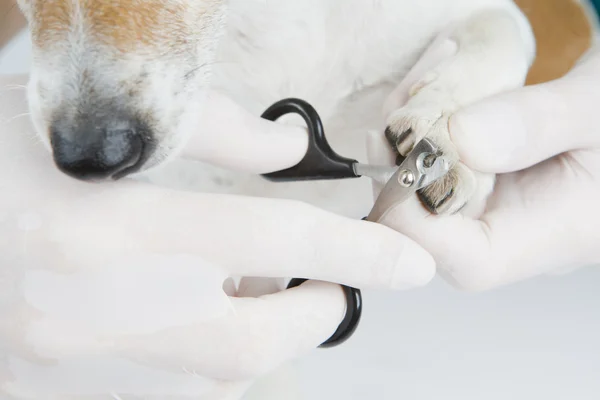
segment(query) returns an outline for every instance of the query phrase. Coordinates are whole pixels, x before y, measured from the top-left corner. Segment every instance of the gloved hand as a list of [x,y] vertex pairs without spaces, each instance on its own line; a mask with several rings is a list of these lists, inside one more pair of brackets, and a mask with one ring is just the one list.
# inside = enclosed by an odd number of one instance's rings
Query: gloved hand
[[[569,74],[558,80],[495,96],[465,108],[450,118],[450,132],[463,162],[474,170],[499,174],[495,188],[482,215],[473,218],[457,215],[442,217],[430,215],[420,204],[416,196],[395,209],[382,223],[411,237],[434,255],[440,273],[458,287],[470,290],[485,290],[547,273],[556,273],[600,263],[600,210],[596,204],[600,196],[600,128],[595,122],[600,102],[600,47],[593,48]],[[409,86],[430,68],[453,52],[452,44],[442,38],[433,45],[389,99],[388,110],[406,102]],[[368,140],[370,163],[394,163],[394,157],[381,133],[372,133]],[[375,186],[376,194],[381,187]]]
[[[181,192],[126,180],[110,184],[94,185],[69,179],[53,166],[51,156],[34,136],[26,111],[25,91],[15,84],[24,84],[24,78],[0,78],[0,398],[48,400],[115,398],[238,399],[252,380],[280,364],[317,347],[334,333],[345,314],[345,299],[340,286],[329,281],[357,287],[397,288],[424,285],[434,276],[432,257],[410,239],[382,225],[347,219],[295,201]],[[286,127],[246,114],[226,99],[215,95],[208,104],[207,119],[201,131],[211,134],[193,139],[186,151],[187,157],[198,157],[223,166],[261,173],[293,166],[304,156],[307,135],[299,128]],[[227,278],[231,276],[256,277],[302,277],[316,280],[283,292],[272,280],[244,279],[236,289]]]

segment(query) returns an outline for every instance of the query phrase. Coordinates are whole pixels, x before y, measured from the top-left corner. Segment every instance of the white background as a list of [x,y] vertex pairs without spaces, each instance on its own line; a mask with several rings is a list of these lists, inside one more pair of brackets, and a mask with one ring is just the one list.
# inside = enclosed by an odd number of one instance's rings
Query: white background
[[[258,385],[249,397],[264,400],[271,397],[279,399],[341,400],[378,399],[431,400],[444,399],[477,400],[572,400],[600,400],[600,268],[588,268],[568,275],[553,277],[544,277],[486,293],[473,294],[456,291],[439,279],[424,289],[393,293],[364,291],[364,318],[354,337],[339,348],[317,350],[312,355],[278,371],[265,386]],[[28,71],[30,53],[27,37],[24,33],[0,52],[0,73],[19,73]]]

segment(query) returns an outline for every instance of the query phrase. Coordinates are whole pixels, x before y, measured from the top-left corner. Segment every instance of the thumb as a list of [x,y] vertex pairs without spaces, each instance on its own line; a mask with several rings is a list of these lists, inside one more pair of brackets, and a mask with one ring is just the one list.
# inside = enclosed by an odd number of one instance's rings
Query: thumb
[[[522,280],[567,266],[576,268],[597,264],[598,257],[597,244],[600,240],[595,224],[591,223],[595,216],[588,208],[574,206],[581,203],[581,199],[597,198],[598,188],[588,181],[594,177],[557,159],[542,163],[524,171],[499,175],[494,191],[488,201],[485,213],[479,219],[472,219],[459,214],[444,216],[431,215],[414,196],[392,210],[380,223],[400,232],[418,243],[434,257],[439,273],[447,280],[459,287],[470,290],[484,290]],[[384,135],[372,133],[367,144],[369,161],[385,159],[388,151]]]
[[223,168],[258,174],[267,173],[291,167],[299,163],[306,153],[308,142],[308,137],[305,129],[298,127],[270,121],[251,114],[226,96],[215,91],[211,91],[207,95],[203,105],[200,129],[196,128],[196,123],[190,125],[190,129],[199,130],[193,132],[182,154],[184,158],[206,162]]
[[600,73],[589,64],[600,64],[597,56],[589,59],[586,63],[562,79],[543,84],[523,88],[516,91],[495,96],[465,108],[452,116],[449,124],[452,141],[456,146],[463,162],[470,167],[481,172],[500,173],[512,172],[526,168],[564,152],[596,146],[600,143],[600,137],[594,116],[600,111],[597,105],[600,99]]

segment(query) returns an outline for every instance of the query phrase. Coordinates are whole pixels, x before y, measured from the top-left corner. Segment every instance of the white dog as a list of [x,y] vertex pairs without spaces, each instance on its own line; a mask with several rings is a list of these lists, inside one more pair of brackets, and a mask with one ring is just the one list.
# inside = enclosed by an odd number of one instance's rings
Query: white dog
[[[367,180],[281,184],[267,182],[256,176],[242,176],[206,166],[199,169],[152,168],[172,160],[186,139],[183,128],[197,119],[199,100],[207,88],[218,89],[258,116],[271,104],[285,97],[299,97],[313,104],[323,118],[327,136],[338,153],[364,160],[364,134],[371,129],[383,130],[400,154],[405,155],[417,141],[427,136],[437,143],[454,163],[450,175],[420,193],[421,202],[433,213],[455,213],[474,201],[481,202],[493,188],[494,177],[472,171],[460,162],[449,136],[448,117],[460,107],[490,95],[522,86],[535,54],[534,36],[526,18],[511,0],[140,0],[18,0],[29,21],[35,50],[29,92],[31,113],[36,129],[52,150],[58,168],[73,177],[84,180],[117,178],[145,170],[155,181],[199,190],[297,198],[346,215],[363,217],[372,203]],[[424,75],[411,89],[408,104],[382,117],[385,100],[436,36],[447,31],[457,53]]]

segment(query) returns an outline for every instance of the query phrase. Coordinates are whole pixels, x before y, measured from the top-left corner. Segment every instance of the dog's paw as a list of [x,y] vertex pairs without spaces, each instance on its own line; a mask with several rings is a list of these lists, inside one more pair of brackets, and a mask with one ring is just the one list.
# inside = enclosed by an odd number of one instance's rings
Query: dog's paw
[[[488,176],[482,176],[478,177],[474,172],[459,162],[442,178],[417,192],[418,198],[426,209],[434,214],[452,214],[460,212],[469,205],[471,207],[481,206],[481,204],[472,204],[476,197],[477,192],[482,190],[486,191],[489,187]],[[483,193],[484,198],[490,193]]]
[[386,136],[391,145],[398,153],[398,165],[420,140],[426,137],[438,146],[442,155],[451,163],[452,167],[448,174],[442,178],[417,192],[418,197],[425,208],[433,214],[454,214],[458,212],[467,210],[469,215],[479,213],[484,206],[487,198],[494,186],[494,175],[478,173],[470,169],[460,162],[457,151],[451,141],[448,129],[449,117],[454,110],[450,107],[414,107],[410,104],[396,111],[390,116],[386,130]]
[[399,154],[404,157],[411,152],[415,145],[422,139],[427,136],[433,140],[442,139],[444,134],[443,130],[448,128],[442,125],[448,122],[448,117],[441,109],[434,107],[415,107],[407,106],[393,112],[388,121],[388,125],[386,129],[386,136],[391,145],[396,149]]

